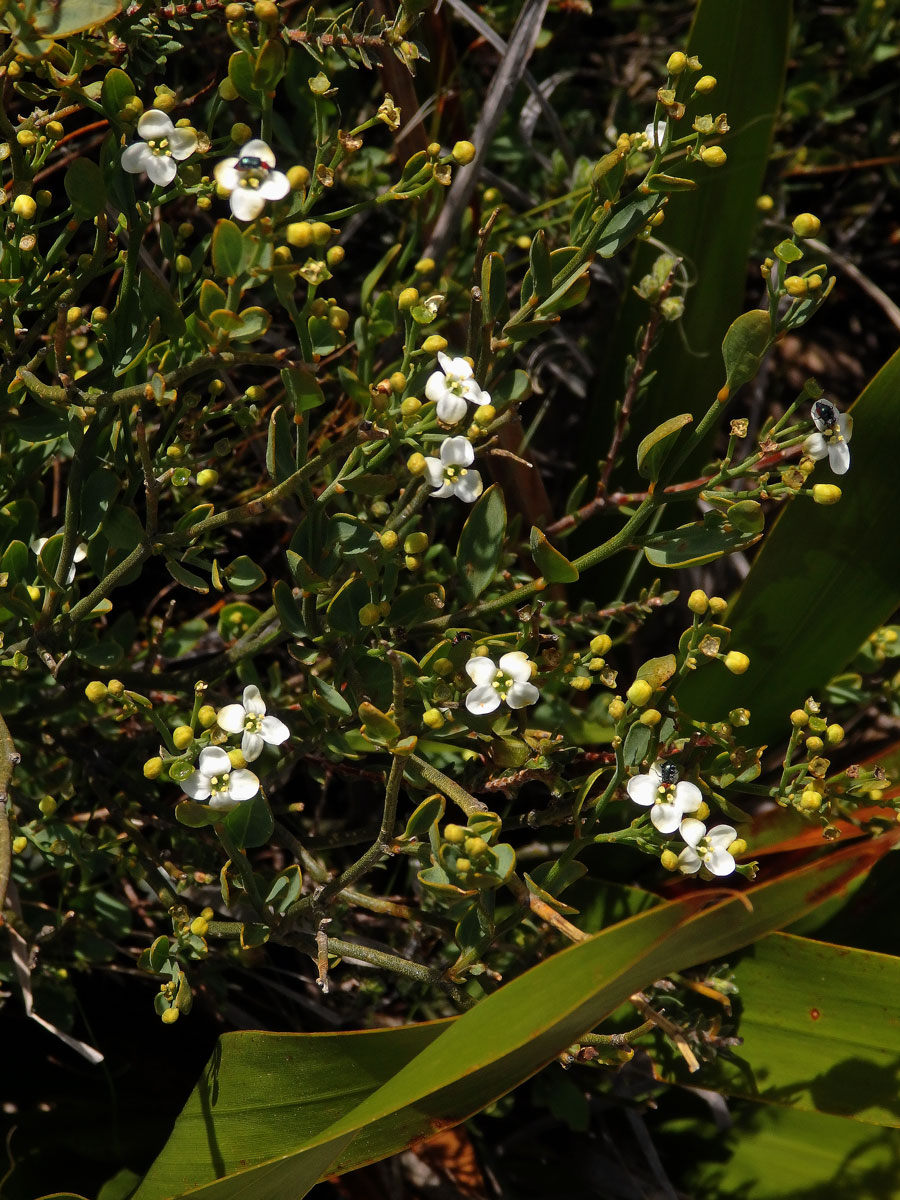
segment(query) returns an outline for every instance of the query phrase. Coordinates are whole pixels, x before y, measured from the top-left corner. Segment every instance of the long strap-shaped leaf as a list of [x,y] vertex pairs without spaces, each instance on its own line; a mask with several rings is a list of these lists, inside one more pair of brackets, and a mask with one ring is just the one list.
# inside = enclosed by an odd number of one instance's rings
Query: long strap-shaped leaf
[[[348,1170],[398,1151],[415,1140],[468,1117],[533,1074],[640,988],[664,974],[732,951],[814,909],[868,867],[900,837],[900,830],[875,841],[851,846],[779,879],[717,901],[717,893],[700,893],[656,907],[566,949],[520,976],[465,1014],[450,1021],[383,1032],[340,1035],[228,1034],[181,1116],[170,1140],[137,1192],[134,1200],[162,1200],[186,1193],[209,1200],[278,1200],[285,1195],[303,1196],[324,1173]],[[326,1127],[327,1118],[343,1112]]]

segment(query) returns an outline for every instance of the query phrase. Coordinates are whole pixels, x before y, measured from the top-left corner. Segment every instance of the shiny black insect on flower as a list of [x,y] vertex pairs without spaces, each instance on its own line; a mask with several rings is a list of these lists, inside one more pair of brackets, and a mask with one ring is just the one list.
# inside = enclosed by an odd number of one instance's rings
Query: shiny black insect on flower
[[673,763],[668,762],[661,765],[659,769],[660,778],[663,785],[672,785],[678,782],[679,774],[677,766]]
[[236,169],[241,170],[249,170],[268,169],[267,165],[260,157],[246,155],[240,157],[235,165]]
[[813,405],[813,414],[825,427],[830,428],[835,426],[838,421],[838,411],[834,405],[829,401],[825,399],[819,399]]

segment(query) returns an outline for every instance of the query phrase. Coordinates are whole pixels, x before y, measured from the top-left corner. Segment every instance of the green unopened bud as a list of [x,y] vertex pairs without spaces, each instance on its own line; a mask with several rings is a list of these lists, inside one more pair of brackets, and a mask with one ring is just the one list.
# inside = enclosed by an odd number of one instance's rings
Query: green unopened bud
[[408,397],[401,402],[401,413],[404,418],[409,419],[414,418],[421,408],[423,403],[416,397]]
[[190,925],[190,932],[195,935],[202,937],[207,934],[209,925],[208,921],[201,916],[194,919]]
[[425,456],[418,452],[414,452],[407,460],[406,466],[412,475],[419,476],[424,473],[426,466]]
[[447,339],[439,335],[435,334],[426,338],[422,344],[422,348],[427,354],[432,355],[436,354],[440,351],[445,350],[448,344]]
[[78,306],[72,306],[67,310],[66,317],[68,325],[72,326],[79,325],[82,320],[82,309]]
[[709,608],[709,598],[703,590],[696,589],[690,593],[687,603],[689,610],[697,615],[701,616],[705,614]]
[[107,685],[109,693],[114,696],[119,697],[123,695],[125,690],[124,684],[119,679],[113,679],[109,681]]
[[583,691],[589,690],[592,682],[589,676],[575,675],[568,679],[569,686],[576,690]]
[[385,530],[380,536],[379,540],[382,547],[386,552],[390,553],[394,551],[398,545],[399,539],[395,531],[391,530]]
[[806,749],[808,753],[816,755],[820,753],[824,748],[824,744],[823,739],[817,736],[811,736],[806,738]]
[[190,726],[183,725],[176,728],[173,733],[172,738],[173,743],[178,750],[184,750],[191,744],[194,739],[194,735]]
[[454,671],[452,660],[442,657],[435,660],[432,665],[432,669],[437,676],[444,677],[449,675]]
[[726,654],[724,664],[727,670],[734,674],[739,675],[745,673],[749,667],[750,663],[750,659],[747,655],[737,651],[731,651]]
[[677,869],[678,861],[678,856],[672,851],[667,849],[663,851],[660,857],[660,862],[663,868],[668,871],[673,871]]
[[426,533],[419,531],[411,534],[406,537],[403,544],[404,552],[408,554],[420,554],[427,550],[429,543],[429,539]]
[[467,858],[461,857],[456,860],[456,870],[461,875],[467,875],[471,869],[471,861]]
[[606,634],[598,634],[590,641],[589,646],[591,652],[597,655],[606,655],[612,647],[612,639]]
[[16,135],[16,139],[19,145],[23,147],[28,148],[36,144],[37,138],[34,132],[28,129],[18,130]]
[[313,244],[312,223],[307,221],[292,222],[287,227],[285,235],[289,243],[293,246],[300,248],[305,248]]
[[699,154],[702,162],[708,167],[717,168],[723,166],[727,160],[727,154],[720,146],[702,147]]
[[404,561],[404,563],[407,569],[412,572],[418,571],[421,567],[422,563],[421,558],[415,555],[406,554]]
[[710,813],[709,805],[705,801],[701,801],[694,813],[695,818],[702,821],[707,819]]
[[644,679],[636,679],[626,691],[626,695],[629,701],[636,707],[644,707],[652,697],[654,689],[648,681]]
[[727,608],[727,601],[721,597],[715,596],[709,597],[709,611],[715,616],[719,616],[723,615]]
[[821,505],[833,505],[837,503],[841,500],[842,493],[839,486],[832,484],[815,484],[812,489],[814,502]]
[[647,708],[641,715],[639,719],[641,723],[649,727],[655,727],[661,720],[661,714],[657,709],[651,708]]
[[821,226],[821,222],[819,218],[813,214],[809,213],[801,213],[792,221],[792,229],[797,236],[804,238],[809,238],[814,237],[819,233]]
[[23,194],[16,197],[13,203],[13,210],[15,214],[27,220],[31,220],[34,217],[37,210],[37,205],[32,196]]
[[808,714],[803,709],[796,709],[790,715],[790,720],[792,725],[796,728],[802,728],[808,724],[809,718]]
[[712,92],[717,86],[717,80],[715,76],[711,75],[704,75],[697,80],[694,86],[695,91],[702,94],[707,94]]
[[496,416],[496,410],[494,406],[490,404],[485,404],[478,407],[475,412],[474,418],[476,423],[482,428],[489,426]]
[[469,165],[475,158],[477,153],[476,148],[472,142],[466,140],[462,140],[455,143],[452,149],[451,154],[455,162],[460,165]]
[[594,657],[589,660],[588,669],[592,672],[599,672],[605,667],[605,659],[601,657]]
[[347,329],[350,322],[350,315],[347,310],[337,305],[334,305],[329,308],[327,315],[328,322],[331,327],[342,331]]
[[56,799],[46,794],[39,802],[38,806],[41,813],[46,817],[52,816],[56,813],[58,805]]
[[479,858],[488,852],[489,848],[487,841],[480,837],[466,838],[464,845],[465,853],[471,858]]
[[765,213],[773,210],[775,202],[772,196],[768,194],[761,194],[756,201],[756,207],[758,211]]
[[825,735],[825,739],[830,746],[837,746],[844,740],[844,730],[842,726],[836,723],[828,725]]
[[85,695],[90,702],[95,704],[106,698],[108,690],[106,685],[101,681],[94,680],[88,683],[85,688]]
[[143,766],[143,774],[146,779],[153,780],[159,777],[163,768],[163,760],[159,757],[155,757],[147,760]]
[[305,166],[299,165],[294,165],[286,172],[289,183],[292,189],[297,190],[302,190],[308,185],[311,176],[309,171]]
[[391,390],[395,395],[399,395],[405,390],[407,383],[407,378],[405,374],[399,370],[390,374],[389,381]]
[[801,298],[807,295],[808,291],[808,285],[806,279],[801,276],[793,275],[787,277],[784,281],[784,288],[788,295],[797,298]]
[[449,824],[444,827],[443,835],[444,839],[453,844],[462,844],[466,837],[467,832],[465,828],[455,824]]
[[191,274],[193,270],[192,264],[190,258],[182,254],[178,254],[175,259],[175,269],[178,274],[186,276]]
[[254,6],[254,14],[259,21],[266,23],[277,23],[279,16],[278,9],[275,3],[270,0],[257,0]]
[[241,749],[236,748],[228,751],[227,752],[232,768],[236,770],[246,768],[248,764]]
[[344,247],[336,244],[328,249],[325,256],[327,265],[331,268],[337,267],[344,261],[346,254]]
[[[179,1018],[179,1010],[174,1007],[170,1007],[161,1014],[161,1021],[166,1024],[174,1024]],[[241,7],[236,5],[234,6],[230,5],[227,7]]]
[[109,318],[109,311],[105,307],[97,306],[92,311],[90,315],[90,319],[93,324],[102,324]]
[[313,241],[317,246],[323,246],[328,242],[335,232],[330,225],[322,221],[312,222],[311,229]]
[[409,287],[402,290],[398,297],[398,307],[401,312],[405,312],[416,306],[419,300],[419,292],[417,288],[413,287]]
[[821,806],[822,798],[816,791],[810,790],[805,790],[800,797],[800,805],[804,810],[811,811],[817,811]]
[[14,854],[18,855],[24,852],[28,844],[28,840],[25,836],[19,835],[12,840],[12,850]]
[[358,615],[360,624],[365,628],[371,627],[377,624],[381,618],[380,610],[378,605],[373,603],[367,603],[360,608]]
[[745,708],[735,708],[729,712],[728,717],[729,723],[735,727],[744,727],[748,725],[750,720],[750,711]]
[[234,102],[238,97],[238,93],[230,78],[227,77],[218,84],[218,92],[221,99],[227,102]]
[[197,719],[200,726],[204,729],[208,729],[216,724],[217,716],[216,709],[209,705],[204,705],[199,710],[197,714]]
[[213,469],[207,468],[197,472],[196,480],[198,487],[203,488],[211,487],[217,483],[219,478],[218,472]]
[[619,697],[615,697],[609,704],[608,711],[611,718],[615,721],[619,721],[624,716],[626,709],[624,702]]
[[746,853],[748,847],[745,839],[741,838],[737,838],[727,847],[727,851],[735,857],[739,857]]
[[442,714],[437,708],[428,708],[423,714],[422,720],[425,726],[433,730],[441,729],[445,722]]

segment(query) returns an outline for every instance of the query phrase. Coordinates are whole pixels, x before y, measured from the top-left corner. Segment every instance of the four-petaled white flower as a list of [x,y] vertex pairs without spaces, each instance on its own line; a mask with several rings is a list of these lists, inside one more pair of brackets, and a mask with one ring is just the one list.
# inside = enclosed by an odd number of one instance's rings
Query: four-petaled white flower
[[650,819],[655,828],[662,834],[674,833],[679,827],[686,813],[696,812],[702,803],[702,794],[697,786],[687,781],[678,782],[678,771],[672,762],[652,765],[647,774],[634,776],[628,781],[627,790],[629,796],[636,804],[651,808]]
[[659,121],[654,124],[652,122],[646,126],[643,132],[646,139],[654,149],[662,147],[665,138],[667,125],[665,121]]
[[810,435],[803,444],[804,453],[816,461],[828,457],[832,472],[839,475],[845,474],[850,467],[850,453],[847,444],[851,439],[853,420],[848,414],[840,413],[830,401],[821,398],[812,404],[811,416],[817,432]]
[[432,373],[426,383],[425,396],[436,403],[436,414],[439,420],[448,425],[455,425],[466,416],[468,402],[478,405],[490,404],[490,394],[483,390],[474,379],[473,369],[467,361],[460,357],[452,358],[439,350],[437,355],[441,370]]
[[[87,545],[84,543],[79,543],[75,548],[67,575],[67,584],[72,583],[75,577],[76,571],[76,564],[84,560],[87,554]],[[49,539],[47,538],[37,538],[30,543],[30,547],[35,554],[39,556],[41,551]]]
[[214,176],[220,188],[228,194],[232,213],[240,220],[251,221],[261,214],[266,201],[275,201],[284,198],[291,188],[287,175],[275,169],[275,157],[267,143],[260,139],[254,139],[242,145],[238,156],[227,158],[218,163],[214,169]]
[[200,754],[197,769],[182,783],[183,791],[194,800],[208,803],[210,807],[225,810],[231,809],[255,796],[259,789],[259,780],[253,772],[242,768],[234,770],[227,753],[219,747],[205,747]]
[[702,821],[694,818],[687,818],[680,824],[680,833],[687,846],[678,856],[677,868],[686,874],[694,874],[704,867],[714,876],[726,876],[734,872],[736,863],[728,848],[737,838],[737,832],[733,827],[726,825],[717,825],[708,832]]
[[428,484],[436,490],[431,493],[432,497],[442,498],[456,496],[468,504],[474,502],[482,493],[483,485],[479,471],[468,470],[475,458],[473,446],[463,435],[444,439],[440,447],[440,458],[425,457],[425,474]]
[[291,735],[288,727],[276,717],[266,715],[266,706],[256,685],[250,684],[243,691],[243,702],[225,706],[217,713],[217,724],[229,734],[242,734],[241,749],[244,759],[248,762],[256,760],[262,752],[265,744],[280,745]]
[[473,657],[467,662],[465,670],[476,686],[466,695],[465,704],[468,711],[476,715],[483,715],[494,711],[504,700],[510,708],[517,709],[536,703],[540,695],[538,689],[530,683],[531,665],[525,653],[520,651],[506,653],[500,658],[498,667],[489,657]]
[[137,133],[144,141],[134,143],[125,149],[121,161],[124,170],[134,174],[145,173],[154,184],[165,186],[173,181],[177,172],[176,162],[187,158],[197,149],[198,141],[196,133],[191,129],[175,127],[166,113],[156,109],[150,109],[141,116],[137,125]]

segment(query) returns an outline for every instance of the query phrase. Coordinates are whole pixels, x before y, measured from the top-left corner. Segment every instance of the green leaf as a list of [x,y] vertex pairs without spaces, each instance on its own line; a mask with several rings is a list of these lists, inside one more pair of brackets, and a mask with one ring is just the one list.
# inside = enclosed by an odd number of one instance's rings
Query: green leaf
[[244,243],[243,236],[239,228],[233,221],[226,219],[219,219],[213,231],[211,246],[213,266],[216,273],[230,283],[241,273],[244,263]]
[[494,251],[487,254],[482,262],[481,279],[483,320],[485,324],[489,324],[501,318],[508,308],[507,287],[505,264],[501,255]]
[[[738,678],[723,670],[703,671],[703,678],[687,677],[677,688],[678,701],[694,718],[718,720],[737,705],[751,709],[751,723],[746,732],[757,743],[788,735],[786,716],[851,661],[871,632],[888,621],[900,602],[900,557],[890,551],[896,540],[896,436],[900,421],[900,351],[874,377],[853,407],[854,427],[851,471],[842,478],[843,496],[838,506],[822,507],[801,499],[790,504],[769,532],[737,598],[728,621],[733,630],[731,645],[750,656],[750,669]],[[826,462],[817,467],[815,477],[831,479]]]
[[257,56],[253,72],[252,83],[253,88],[260,92],[273,92],[284,73],[285,65],[285,50],[283,42],[276,38],[270,38],[264,43]]
[[529,269],[522,286],[522,304],[526,303],[531,295],[535,295],[539,301],[547,298],[552,290],[553,276],[550,254],[544,231],[540,228],[532,240],[529,256]]
[[136,94],[134,84],[128,75],[118,68],[112,67],[106,73],[102,83],[100,97],[103,109],[110,118],[117,119],[126,102]]
[[557,953],[510,982],[455,1019],[392,1030],[320,1035],[241,1033],[224,1035],[209,1067],[188,1102],[167,1145],[138,1189],[134,1200],[163,1200],[196,1187],[198,1200],[233,1200],[250,1195],[303,1196],[325,1174],[342,1173],[394,1153],[432,1131],[464,1120],[538,1070],[642,987],[677,970],[728,954],[815,907],[871,864],[874,845],[847,847],[779,879],[712,903],[709,891],[659,905]]
[[269,806],[262,793],[258,793],[255,797],[240,803],[228,813],[222,822],[241,849],[252,848],[264,845],[270,838],[274,829],[274,820]]
[[213,280],[205,279],[201,284],[198,304],[201,313],[207,320],[211,319],[214,312],[224,309],[227,301],[226,293]]
[[690,566],[698,566],[732,552],[746,548],[760,538],[761,531],[749,535],[730,527],[719,512],[706,512],[703,523],[683,526],[654,536],[645,542],[644,551],[646,558],[653,566],[672,569]]
[[176,819],[182,824],[190,828],[200,828],[213,825],[221,820],[221,813],[207,805],[188,800],[183,800],[176,804],[175,811]]
[[690,179],[660,173],[650,175],[646,182],[648,187],[652,192],[661,193],[666,193],[698,190],[697,181]]
[[544,534],[536,527],[532,527],[530,541],[532,557],[546,582],[551,583],[568,583],[579,579],[578,569],[562,553],[552,546]]
[[730,398],[738,388],[755,377],[773,337],[768,310],[755,309],[742,314],[730,326],[723,341],[722,351],[726,372],[726,384],[719,394],[721,401]]
[[468,602],[474,601],[494,580],[505,538],[507,517],[503,491],[495,484],[489,487],[475,503],[461,531],[456,553],[458,579],[463,597]]
[[251,341],[263,335],[268,329],[271,322],[271,315],[264,309],[258,306],[253,306],[241,310],[238,314],[238,325],[230,331],[231,339],[245,341]]
[[672,653],[664,656],[648,660],[639,667],[636,673],[636,678],[647,681],[656,690],[662,687],[675,673],[677,669],[677,660]]
[[350,706],[330,683],[312,674],[310,680],[314,696],[325,710],[342,717],[349,717],[353,714]]
[[685,426],[693,422],[693,414],[685,413],[668,419],[643,438],[637,450],[637,468],[642,477],[654,481],[658,480],[662,467],[680,432]]
[[603,258],[610,258],[619,252],[636,237],[654,211],[659,207],[661,202],[658,195],[649,195],[623,201],[610,218],[604,227],[596,252]]
[[240,50],[232,54],[228,63],[228,77],[241,98],[251,104],[259,104],[260,96],[253,85],[255,65],[254,61],[246,51]]
[[284,407],[279,404],[270,414],[266,458],[266,469],[275,483],[282,482],[294,473],[296,468],[293,425]]
[[101,169],[93,160],[85,158],[77,158],[67,170],[64,177],[64,187],[76,219],[80,221],[91,220],[104,211],[107,200],[106,187]]
[[64,38],[110,21],[114,17],[120,12],[122,6],[120,0],[58,0],[54,3],[46,1],[35,8],[32,19],[38,33],[49,38]]
[[288,397],[294,407],[295,412],[298,416],[321,405],[325,402],[325,395],[315,378],[310,372],[301,368],[283,368],[280,375]]
[[651,732],[649,728],[636,720],[630,727],[624,741],[622,753],[624,765],[628,767],[640,765],[645,759],[649,751],[651,740]]
[[273,586],[273,601],[280,620],[285,629],[295,637],[303,638],[307,636],[308,632],[302,619],[302,613],[290,587],[284,580],[278,579]]
[[363,725],[363,732],[369,740],[388,743],[395,741],[400,735],[400,730],[396,723],[385,713],[369,702],[363,702],[358,709],[358,716]]
[[253,591],[266,581],[266,574],[252,559],[245,555],[241,555],[225,568],[224,577],[233,591],[239,594],[246,594]]
[[134,511],[121,505],[113,505],[108,510],[101,523],[101,531],[111,546],[117,549],[131,550],[143,540],[144,532],[140,522]]
[[166,559],[165,566],[171,576],[185,587],[202,594],[209,593],[209,583],[205,578],[196,574],[180,562],[170,559]]
[[437,822],[443,818],[446,804],[444,797],[438,793],[429,797],[418,805],[408,820],[405,830],[400,840],[406,841],[423,836]]

